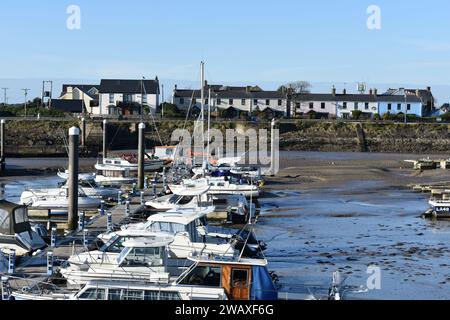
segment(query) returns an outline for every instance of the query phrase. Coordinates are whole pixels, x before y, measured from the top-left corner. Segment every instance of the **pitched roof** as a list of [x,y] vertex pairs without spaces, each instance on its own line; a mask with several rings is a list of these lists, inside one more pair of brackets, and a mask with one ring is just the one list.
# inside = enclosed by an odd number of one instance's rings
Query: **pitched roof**
[[98,91],[100,86],[99,85],[83,84],[63,84],[63,86],[61,96],[62,96],[67,93],[67,89],[72,86],[72,90],[76,88],[80,90],[89,96],[94,99],[95,99],[98,97],[94,94],[92,94],[92,89],[96,89]]
[[54,109],[60,110],[65,112],[76,113],[82,113],[83,111],[83,101],[81,100],[70,100],[56,99],[52,99],[51,102],[51,107]]
[[[212,92],[212,98],[231,99],[285,99],[287,94],[277,91],[247,91],[245,87],[243,90],[221,90]],[[201,94],[200,90],[191,90],[181,89],[183,90],[176,89],[174,92],[174,97],[183,98],[191,98],[193,97],[197,99],[201,99]],[[208,98],[208,93],[209,92],[205,91],[205,98]]]
[[[317,101],[350,102],[404,102],[406,98],[402,95],[390,95],[386,94],[377,96],[368,94],[338,94],[334,95],[330,93],[331,94],[321,94],[307,93],[305,94],[295,94],[294,97],[295,100],[304,101]],[[416,103],[420,103],[421,101],[417,96],[413,95],[407,95],[407,102]]]
[[106,79],[102,79],[101,82],[99,91],[102,93],[118,93],[135,94],[139,94],[143,92],[147,94],[159,94],[159,80],[134,80]]

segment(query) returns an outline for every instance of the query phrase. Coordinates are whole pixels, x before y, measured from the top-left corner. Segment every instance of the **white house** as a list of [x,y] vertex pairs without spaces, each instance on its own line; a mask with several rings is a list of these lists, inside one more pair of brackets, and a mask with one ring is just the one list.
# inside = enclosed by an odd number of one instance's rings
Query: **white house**
[[159,98],[160,90],[158,77],[154,80],[133,80],[105,79],[101,80],[99,91],[99,103],[100,113],[103,115],[139,115],[141,112],[141,105],[148,108],[154,114],[159,104]]
[[61,95],[58,100],[81,100],[83,103],[83,108],[87,113],[96,114],[100,114],[99,101],[99,94],[98,85],[77,84],[64,84]]
[[[205,107],[210,103],[212,110],[228,110],[232,109],[238,112],[246,112],[250,113],[257,110],[262,111],[269,109],[286,115],[287,109],[287,94],[276,91],[265,91],[257,86],[237,87],[218,85],[208,85],[206,82],[204,91],[205,97]],[[201,110],[201,90],[179,89],[176,86],[173,93],[172,101],[180,110],[196,109]],[[209,101],[209,93],[211,89],[211,101]]]

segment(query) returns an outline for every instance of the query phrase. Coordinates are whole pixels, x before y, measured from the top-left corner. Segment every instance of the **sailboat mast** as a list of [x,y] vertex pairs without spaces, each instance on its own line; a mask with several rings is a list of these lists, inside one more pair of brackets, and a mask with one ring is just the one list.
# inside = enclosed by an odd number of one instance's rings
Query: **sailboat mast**
[[210,118],[211,112],[211,87],[209,87],[208,107],[208,122],[207,141],[207,157],[208,165],[211,156],[210,153],[210,138],[211,120],[211,116]]
[[[205,82],[204,67],[204,63],[202,60],[201,65],[201,127],[202,141],[202,145],[204,149],[204,143],[205,139],[204,134],[204,123],[205,119],[204,115],[205,99],[204,86]],[[205,160],[204,152],[202,150],[203,160],[203,164]]]

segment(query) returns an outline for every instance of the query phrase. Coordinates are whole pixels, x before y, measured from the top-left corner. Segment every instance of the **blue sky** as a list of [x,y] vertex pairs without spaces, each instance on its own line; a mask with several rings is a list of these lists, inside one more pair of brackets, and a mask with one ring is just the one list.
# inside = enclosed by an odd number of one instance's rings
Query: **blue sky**
[[[388,0],[316,0],[312,1],[290,0],[265,1],[247,0],[210,1],[200,0],[192,1],[180,0],[164,1],[142,0],[114,1],[100,0],[44,1],[1,0],[0,8],[0,79],[21,79],[28,81],[47,79],[65,79],[136,78],[142,76],[152,78],[156,75],[169,81],[195,81],[199,76],[199,61],[204,60],[207,64],[206,77],[213,82],[241,83],[245,82],[275,84],[295,80],[306,80],[316,83],[353,83],[360,81],[376,84],[401,83],[438,86],[450,85],[450,2],[443,0],[418,1]],[[81,8],[81,30],[70,31],[66,27],[67,7],[74,4]],[[369,30],[366,26],[368,5],[377,4],[381,10],[381,30]],[[442,99],[450,99],[450,94],[441,92]],[[8,85],[8,81],[3,80],[0,85]]]

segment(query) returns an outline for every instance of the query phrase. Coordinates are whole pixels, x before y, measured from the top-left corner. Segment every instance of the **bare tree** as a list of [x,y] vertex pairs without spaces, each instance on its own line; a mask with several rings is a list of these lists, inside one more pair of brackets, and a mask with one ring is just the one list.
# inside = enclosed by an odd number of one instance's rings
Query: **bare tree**
[[284,85],[279,88],[278,90],[280,91],[284,91],[288,89],[289,88],[294,89],[292,90],[296,93],[302,94],[300,93],[310,93],[310,90],[312,86],[308,81],[295,81],[297,82],[292,82]]

